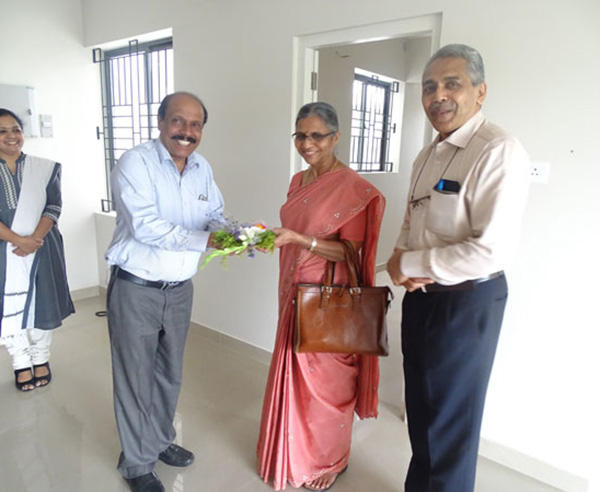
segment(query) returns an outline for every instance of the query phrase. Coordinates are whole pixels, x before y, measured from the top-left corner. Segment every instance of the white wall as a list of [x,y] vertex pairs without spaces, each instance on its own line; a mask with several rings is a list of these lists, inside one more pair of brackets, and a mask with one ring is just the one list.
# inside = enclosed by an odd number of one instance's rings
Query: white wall
[[[330,47],[319,49],[319,66],[318,99],[328,102],[336,108],[340,122],[341,135],[336,152],[343,162],[349,163],[350,137],[350,125],[352,114],[353,85],[356,67],[402,81],[406,79],[405,66],[410,55],[402,48],[410,43],[396,37],[396,39],[357,44]],[[399,155],[391,154],[390,158],[397,168]]]
[[95,125],[99,123],[98,74],[91,60],[91,51],[83,46],[81,1],[77,0],[33,0],[25,2],[3,2],[2,13],[2,48],[0,84],[25,85],[35,87],[38,113],[53,115],[54,138],[27,138],[24,147],[26,153],[56,160],[62,164],[63,211],[58,225],[65,239],[67,270],[71,291],[98,286],[95,233],[93,213],[98,207],[104,181],[102,147],[95,137]]
[[318,100],[326,101],[336,108],[340,124],[341,135],[337,148],[337,154],[343,162],[349,163],[350,137],[350,128],[353,84],[355,68],[360,68],[406,82],[404,100],[400,100],[403,115],[399,122],[401,142],[399,151],[397,155],[390,153],[390,159],[394,164],[394,171],[390,173],[364,173],[364,177],[375,185],[386,196],[386,210],[380,235],[377,259],[377,264],[384,264],[392,251],[398,236],[397,226],[403,219],[412,164],[424,144],[424,131],[426,118],[420,104],[420,80],[418,85],[414,83],[411,71],[413,64],[423,67],[430,55],[431,37],[407,39],[397,38],[389,40],[324,48],[319,50]]
[[[518,136],[535,160],[551,162],[550,183],[532,186],[525,222],[523,241],[516,263],[510,270],[511,294],[491,385],[483,431],[485,438],[591,480],[590,490],[600,489],[595,474],[598,437],[598,325],[592,293],[596,286],[599,202],[596,183],[600,180],[600,149],[597,143],[598,99],[591,88],[600,78],[600,3],[595,0],[527,0],[443,2],[439,0],[400,2],[393,0],[349,0],[284,2],[273,0],[188,1],[128,0],[84,0],[85,43],[90,46],[167,27],[174,28],[176,88],[196,91],[208,104],[210,117],[201,149],[213,163],[230,212],[243,219],[261,218],[274,225],[288,185],[292,107],[292,69],[293,37],[436,12],[443,12],[441,42],[471,43],[481,51],[487,64],[488,97],[484,108],[486,115]],[[213,264],[198,275],[194,319],[256,345],[271,349],[275,327],[277,260],[262,258],[249,262],[232,262],[226,274]]]

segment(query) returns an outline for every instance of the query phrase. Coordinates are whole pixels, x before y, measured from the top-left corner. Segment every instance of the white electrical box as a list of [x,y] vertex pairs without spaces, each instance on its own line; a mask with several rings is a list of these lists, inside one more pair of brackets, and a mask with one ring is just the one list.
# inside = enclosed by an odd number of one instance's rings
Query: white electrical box
[[0,107],[10,110],[18,116],[23,122],[24,137],[39,137],[40,133],[40,126],[35,101],[35,91],[34,87],[24,86],[8,85],[0,84]]
[[53,137],[53,130],[52,115],[40,115],[40,131],[41,137],[48,138]]

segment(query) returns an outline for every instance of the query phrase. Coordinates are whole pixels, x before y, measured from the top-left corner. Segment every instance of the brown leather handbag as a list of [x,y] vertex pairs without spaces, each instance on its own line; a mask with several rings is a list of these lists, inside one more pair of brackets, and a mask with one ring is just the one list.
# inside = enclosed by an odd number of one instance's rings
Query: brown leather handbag
[[348,271],[349,285],[333,285],[334,271],[334,262],[328,261],[323,284],[298,284],[295,302],[296,317],[294,339],[294,352],[306,352],[360,354],[387,356],[389,352],[386,317],[393,295],[388,286],[376,287],[362,286],[357,271],[357,255],[351,243],[343,240],[346,256],[346,267]]

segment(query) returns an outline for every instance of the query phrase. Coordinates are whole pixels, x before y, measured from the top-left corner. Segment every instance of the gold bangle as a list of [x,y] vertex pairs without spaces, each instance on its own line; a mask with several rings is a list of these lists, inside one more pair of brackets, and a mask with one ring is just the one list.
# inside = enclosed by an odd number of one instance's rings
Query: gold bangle
[[317,245],[317,239],[314,237],[312,237],[312,241],[310,247],[308,249],[309,252],[313,252],[315,249]]

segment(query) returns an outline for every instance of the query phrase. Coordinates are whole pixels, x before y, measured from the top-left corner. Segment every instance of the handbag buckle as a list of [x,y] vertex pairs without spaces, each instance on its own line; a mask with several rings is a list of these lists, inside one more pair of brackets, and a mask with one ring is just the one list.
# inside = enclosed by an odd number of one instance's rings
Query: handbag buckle
[[329,301],[333,292],[333,287],[324,285],[321,288],[321,306],[324,298],[326,300],[324,301]]
[[361,293],[361,287],[351,287],[350,286],[349,291],[351,295],[356,295],[354,294],[360,295]]

